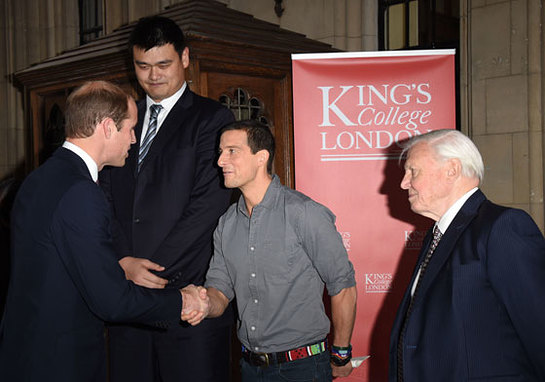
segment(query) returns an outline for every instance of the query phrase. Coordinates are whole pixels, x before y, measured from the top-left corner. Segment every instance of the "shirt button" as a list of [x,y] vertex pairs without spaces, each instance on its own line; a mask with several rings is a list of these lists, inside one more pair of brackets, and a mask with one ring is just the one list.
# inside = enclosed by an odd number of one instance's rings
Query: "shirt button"
[[251,275],[252,278],[255,278],[256,276],[255,272],[254,274],[253,272]]
[[254,303],[256,303],[257,305],[258,301],[257,299],[256,299],[254,299]]
[[140,221],[140,219],[138,218],[134,218],[133,222],[135,223],[139,223]]
[[256,327],[255,329],[255,326],[251,326],[251,330],[254,331],[255,331]]
[[251,246],[253,247],[250,247],[250,250],[253,251],[255,250],[255,247]]
[[259,347],[255,347],[254,349],[256,352],[259,351]]

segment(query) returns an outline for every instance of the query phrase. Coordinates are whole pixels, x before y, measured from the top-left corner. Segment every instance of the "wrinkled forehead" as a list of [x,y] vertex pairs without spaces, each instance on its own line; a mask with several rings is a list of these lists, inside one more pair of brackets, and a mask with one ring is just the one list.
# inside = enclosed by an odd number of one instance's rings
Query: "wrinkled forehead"
[[434,150],[425,142],[419,142],[413,146],[408,150],[405,163],[405,167],[414,163],[426,162],[430,163],[436,160],[436,155]]

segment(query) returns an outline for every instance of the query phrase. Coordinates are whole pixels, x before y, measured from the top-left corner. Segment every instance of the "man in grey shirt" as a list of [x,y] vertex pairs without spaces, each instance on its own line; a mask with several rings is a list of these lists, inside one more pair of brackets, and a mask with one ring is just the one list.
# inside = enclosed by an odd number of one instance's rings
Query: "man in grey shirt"
[[[274,154],[274,137],[268,128],[256,121],[242,121],[227,126],[221,131],[218,165],[222,168],[226,187],[239,189],[243,195],[220,219],[214,235],[214,253],[206,278],[210,307],[208,317],[218,317],[236,295],[238,310],[238,336],[243,346],[242,381],[285,381],[288,377],[297,380],[331,381],[332,376],[348,376],[352,370],[350,341],[356,313],[356,292],[354,271],[335,225],[335,217],[330,210],[302,194],[282,185],[277,176],[271,174]],[[333,325],[331,355],[324,339],[331,329],[323,304],[324,283],[331,298],[331,309]],[[182,317],[195,326],[201,318],[195,318],[188,312]]]

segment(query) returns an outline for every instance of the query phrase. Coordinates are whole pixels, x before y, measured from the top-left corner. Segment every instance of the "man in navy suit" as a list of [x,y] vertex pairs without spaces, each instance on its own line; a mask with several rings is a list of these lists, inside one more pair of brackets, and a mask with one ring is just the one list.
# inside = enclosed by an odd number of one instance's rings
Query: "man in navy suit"
[[[142,286],[153,288],[179,289],[189,284],[202,285],[212,253],[212,235],[219,217],[228,207],[231,192],[222,187],[219,170],[215,166],[218,130],[235,119],[230,111],[213,100],[199,96],[189,90],[184,71],[189,65],[189,49],[185,44],[182,30],[171,20],[160,16],[141,19],[132,32],[129,45],[132,53],[137,80],[148,96],[138,104],[138,122],[135,130],[137,143],[129,152],[127,163],[124,168],[113,168],[101,174],[101,184],[109,196],[115,217],[113,228],[114,242],[127,278]],[[110,330],[111,382],[190,381],[229,381],[230,335],[233,315],[230,309],[222,317],[205,320],[198,328],[185,324],[172,327],[166,331],[130,326],[112,326]]]
[[43,165],[29,175],[18,192],[12,212],[12,270],[7,301],[0,334],[0,381],[106,381],[106,357],[104,335],[104,321],[131,321],[162,327],[179,323],[182,309],[197,307],[204,310],[196,291],[155,290],[140,287],[126,280],[113,249],[109,227],[111,218],[108,202],[103,192],[96,183],[98,173],[104,165],[123,166],[130,146],[135,140],[133,129],[137,119],[136,103],[118,87],[105,81],[86,83],[68,97],[66,112],[66,142]]
[[391,334],[389,380],[410,382],[445,381],[517,381],[536,382],[545,380],[545,308],[543,304],[543,294],[545,290],[545,240],[539,229],[527,213],[521,210],[499,206],[490,202],[478,188],[483,178],[484,168],[480,153],[469,138],[456,130],[439,130],[411,138],[406,147],[405,175],[400,186],[407,190],[411,209],[416,213],[433,219],[436,223],[427,236],[410,284],[399,308]]

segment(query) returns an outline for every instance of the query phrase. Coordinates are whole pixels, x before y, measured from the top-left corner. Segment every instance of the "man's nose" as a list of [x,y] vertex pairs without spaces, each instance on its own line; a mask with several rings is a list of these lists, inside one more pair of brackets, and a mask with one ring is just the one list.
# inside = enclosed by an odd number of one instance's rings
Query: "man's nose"
[[149,78],[153,80],[157,79],[159,76],[159,69],[153,66],[151,66],[149,73]]
[[410,178],[409,174],[405,174],[402,180],[401,179],[400,187],[405,190],[409,188],[410,186]]

